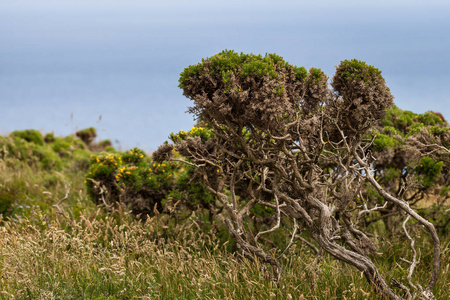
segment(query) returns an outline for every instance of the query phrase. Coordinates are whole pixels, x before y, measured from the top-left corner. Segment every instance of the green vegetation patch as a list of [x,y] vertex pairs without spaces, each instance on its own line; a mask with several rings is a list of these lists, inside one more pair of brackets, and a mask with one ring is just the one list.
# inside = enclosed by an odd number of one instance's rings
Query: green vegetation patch
[[21,138],[29,142],[33,143],[37,145],[43,145],[44,143],[44,139],[40,131],[30,129],[29,130],[15,131],[10,134],[15,137]]
[[429,157],[422,157],[419,164],[418,165],[415,169],[416,173],[420,175],[423,186],[425,189],[431,187],[434,183],[437,178],[440,174],[444,163],[442,161],[438,162],[436,162],[433,158]]

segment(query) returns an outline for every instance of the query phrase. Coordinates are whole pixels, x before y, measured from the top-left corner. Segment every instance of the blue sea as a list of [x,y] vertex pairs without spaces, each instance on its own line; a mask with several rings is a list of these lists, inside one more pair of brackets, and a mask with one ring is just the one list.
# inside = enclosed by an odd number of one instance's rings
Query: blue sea
[[432,110],[441,112],[450,120],[450,5],[443,1],[424,1],[362,3],[358,1],[318,1],[311,3],[304,1],[202,1],[198,0],[138,1],[0,0],[0,134],[7,134],[14,130],[31,128],[60,135],[73,134],[76,130],[95,126],[100,139],[111,139],[118,148],[125,149],[137,146],[151,152],[167,139],[170,132],[189,129],[194,123],[193,116],[186,113],[190,102],[177,86],[180,72],[186,67],[225,49],[256,53],[274,52],[284,57],[286,61],[299,66],[321,68],[331,77],[337,64],[343,59],[356,58],[367,61],[382,71],[399,107],[417,112]]

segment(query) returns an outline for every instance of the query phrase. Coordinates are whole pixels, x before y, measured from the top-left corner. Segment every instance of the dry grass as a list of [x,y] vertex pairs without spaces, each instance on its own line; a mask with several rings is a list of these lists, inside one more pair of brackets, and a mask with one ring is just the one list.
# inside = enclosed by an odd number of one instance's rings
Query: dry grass
[[[11,220],[0,220],[0,299],[237,299],[377,299],[361,274],[354,269],[325,255],[320,263],[316,263],[310,249],[301,243],[292,247],[283,262],[283,277],[279,283],[275,284],[267,280],[263,267],[256,263],[240,258],[231,251],[229,245],[221,243],[217,232],[201,229],[194,221],[175,227],[162,215],[140,223],[120,210],[108,215],[96,208],[86,195],[84,188],[84,171],[78,168],[68,159],[68,167],[59,173],[34,168],[12,157],[0,161],[0,188],[17,191],[17,199]],[[407,267],[399,261],[399,257],[408,257],[409,250],[404,241],[389,240],[381,251],[394,254],[376,259],[387,279],[394,277],[405,282]],[[450,237],[442,237],[441,277],[435,290],[436,299],[450,299],[450,291],[448,287],[450,280]],[[418,247],[423,248],[420,268],[413,279],[425,285],[430,272],[426,267],[430,260],[427,249],[431,246],[428,241],[416,234]],[[53,205],[66,194],[66,180],[71,184],[70,197],[62,203],[66,218],[56,213]]]
[[[149,219],[144,223],[133,220],[121,211],[111,216],[102,216],[99,211],[89,216],[82,215],[78,221],[67,222],[63,219],[47,221],[45,216],[39,209],[35,209],[30,218],[19,220],[15,222],[4,222],[0,230],[0,299],[303,299],[377,299],[366,282],[357,271],[327,257],[319,264],[315,264],[307,248],[291,248],[292,256],[284,261],[284,275],[278,286],[267,280],[261,266],[244,259],[240,259],[215,242],[214,233],[200,233],[194,223],[170,229],[163,218]],[[438,299],[447,299],[450,295],[444,288],[449,282],[449,240],[443,251],[441,279],[437,293]],[[388,267],[383,271],[391,274]]]

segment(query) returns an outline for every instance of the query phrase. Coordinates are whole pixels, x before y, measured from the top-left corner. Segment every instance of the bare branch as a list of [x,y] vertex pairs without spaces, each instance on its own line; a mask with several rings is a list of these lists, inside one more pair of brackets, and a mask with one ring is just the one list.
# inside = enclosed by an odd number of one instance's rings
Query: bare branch
[[363,200],[364,198],[361,192],[360,193],[360,199],[365,202],[363,203],[362,207],[364,208],[358,212],[357,219],[358,221],[363,217],[366,215],[372,213],[370,212],[378,211],[382,210],[386,208],[388,202],[386,201],[383,206],[379,206],[375,205],[376,206],[368,210],[367,203],[367,202]]
[[410,247],[413,253],[413,257],[411,262],[404,260],[403,261],[408,263],[411,265],[410,266],[407,278],[408,283],[413,289],[417,289],[417,287],[412,283],[411,278],[415,268],[419,262],[417,259],[417,253],[414,246],[415,242],[411,237],[406,229],[406,224],[408,221],[410,217],[410,215],[409,214],[403,223],[402,226],[406,236],[410,242]]
[[432,275],[426,289],[428,291],[432,291],[438,279],[439,275],[440,253],[440,246],[439,238],[437,234],[436,230],[433,224],[422,217],[417,212],[410,208],[409,204],[405,201],[399,199],[386,192],[374,178],[372,175],[373,171],[358,155],[354,149],[354,155],[358,162],[364,167],[365,173],[364,175],[368,180],[375,188],[378,192],[381,195],[387,200],[393,202],[409,215],[415,219],[421,224],[426,227],[430,234],[432,238],[433,246],[433,266]]
[[230,188],[231,198],[232,196],[233,209],[236,210],[238,209],[238,204],[236,199],[235,188],[236,173],[243,161],[241,160],[239,160],[234,167],[233,173],[231,177]]
[[195,167],[199,166],[186,160],[179,159],[173,158],[169,159],[172,161],[175,161],[190,165]]
[[288,244],[284,250],[277,258],[278,259],[280,259],[284,254],[292,245],[295,237],[298,230],[298,227],[296,219],[295,218],[293,219],[294,225],[294,229],[290,240]]
[[260,232],[255,236],[255,241],[257,242],[258,239],[261,235],[266,234],[273,232],[280,227],[280,222],[281,218],[280,214],[279,201],[277,196],[276,194],[274,195],[276,202],[277,222],[275,225],[275,226],[268,230]]

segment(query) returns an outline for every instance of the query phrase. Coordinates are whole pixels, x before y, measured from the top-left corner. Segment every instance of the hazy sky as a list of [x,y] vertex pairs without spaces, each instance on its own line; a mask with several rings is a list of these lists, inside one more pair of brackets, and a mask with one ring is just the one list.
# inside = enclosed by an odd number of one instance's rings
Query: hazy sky
[[180,72],[186,67],[225,49],[256,53],[274,52],[284,57],[290,63],[308,68],[319,67],[331,77],[337,64],[344,59],[357,58],[375,66],[382,71],[399,107],[416,112],[441,111],[450,120],[450,5],[449,1],[253,1],[103,1],[95,0],[78,1],[0,0],[0,133],[5,134],[13,130],[32,128],[61,135],[73,133],[77,128],[96,127],[101,138],[118,139],[124,149],[135,146],[151,151],[165,140],[170,132],[189,129],[193,124],[192,116],[185,113],[190,104],[177,86]]

